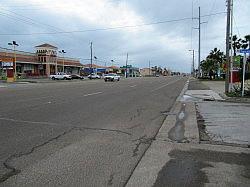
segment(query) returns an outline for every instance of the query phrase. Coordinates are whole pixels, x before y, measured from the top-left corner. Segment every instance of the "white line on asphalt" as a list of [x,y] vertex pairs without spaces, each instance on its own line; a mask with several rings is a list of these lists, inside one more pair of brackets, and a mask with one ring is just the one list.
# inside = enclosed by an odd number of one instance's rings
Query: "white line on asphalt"
[[138,86],[136,85],[131,85],[130,87],[132,88]]
[[151,92],[157,91],[158,90],[169,85],[174,83],[182,79],[177,79],[177,80],[170,82],[161,86],[157,88],[152,90]]
[[0,120],[9,121],[19,123],[23,123],[38,124],[53,125],[58,125],[55,123],[46,122],[32,121],[20,120],[9,118],[0,117]]
[[95,95],[104,93],[102,92],[95,92],[97,93],[92,93],[84,95],[84,97]]

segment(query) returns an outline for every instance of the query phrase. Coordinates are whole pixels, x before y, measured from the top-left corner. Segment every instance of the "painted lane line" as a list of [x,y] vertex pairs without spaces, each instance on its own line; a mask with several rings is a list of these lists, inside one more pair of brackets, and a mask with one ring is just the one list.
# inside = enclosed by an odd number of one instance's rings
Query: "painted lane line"
[[97,92],[95,93],[85,94],[84,97],[95,95],[102,94],[104,92]]
[[9,121],[17,123],[33,124],[37,124],[50,125],[58,125],[55,123],[46,122],[34,121],[20,120],[16,119],[1,117],[0,116],[0,120],[5,121]]
[[151,92],[153,92],[161,89],[165,87],[178,81],[182,79],[177,79],[177,80],[170,82],[161,86],[157,88],[152,90]]
[[130,87],[132,88],[138,86],[136,85],[131,85]]

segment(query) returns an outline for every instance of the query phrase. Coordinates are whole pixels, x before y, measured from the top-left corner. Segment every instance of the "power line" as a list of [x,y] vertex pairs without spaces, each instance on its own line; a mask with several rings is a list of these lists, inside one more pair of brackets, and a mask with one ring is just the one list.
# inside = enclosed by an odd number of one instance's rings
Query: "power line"
[[[47,32],[29,33],[0,33],[0,35],[5,36],[11,36],[16,35],[14,36],[35,35],[44,35],[61,34],[79,33],[87,32],[91,32],[102,31],[114,30],[126,28],[133,28],[146,26],[162,24],[174,22],[177,22],[189,20],[193,19],[194,18],[187,17],[185,18],[176,19],[161,21],[153,22],[149,23],[134,25],[128,25],[113,27],[101,28],[97,29],[93,29],[70,31],[63,31]],[[203,17],[212,16],[221,14],[225,14],[225,12],[220,12],[216,13],[207,15],[200,16]]]
[[237,25],[236,20],[234,16],[233,14],[233,16],[234,24],[237,30],[239,38],[241,38],[241,33],[240,35],[239,29]]
[[160,24],[174,22],[186,20],[192,19],[190,18],[183,18],[181,19],[172,20],[164,21],[154,22],[145,24],[135,25],[128,25],[124,26],[112,27],[96,29],[81,30],[75,31],[70,31],[54,32],[48,32],[32,33],[23,33],[7,34],[0,34],[1,35],[35,35],[58,34],[63,34],[76,33],[89,32],[102,31],[113,30],[126,28],[130,28],[146,26]]
[[211,17],[211,15],[214,9],[216,2],[216,0],[214,0],[213,4],[210,11],[210,16],[208,18],[207,22],[209,22]]
[[[21,19],[21,18],[18,17],[21,17],[24,18],[21,20],[30,20],[27,22],[31,22],[29,23],[36,25],[40,25],[45,26],[49,28],[53,28],[51,29],[55,31],[61,30],[59,31],[63,31],[63,30],[54,26],[40,22],[31,18],[27,17],[12,11],[2,8],[0,8],[1,9],[7,12],[11,12],[10,13],[15,15],[17,16],[19,16],[16,18]],[[6,12],[5,14],[7,14]]]
[[[3,12],[1,13],[0,11],[0,17],[1,15],[9,18],[13,20],[22,22],[28,25],[37,26],[45,26],[45,27],[50,29],[51,31],[58,32],[66,32],[63,29],[47,24],[40,22],[38,22],[38,21],[28,17],[22,15],[17,13],[0,7],[0,9],[4,10],[5,11],[9,12],[10,13]],[[71,34],[71,38],[72,37],[75,35]],[[68,34],[67,37],[70,37]],[[79,40],[74,39],[77,41]]]

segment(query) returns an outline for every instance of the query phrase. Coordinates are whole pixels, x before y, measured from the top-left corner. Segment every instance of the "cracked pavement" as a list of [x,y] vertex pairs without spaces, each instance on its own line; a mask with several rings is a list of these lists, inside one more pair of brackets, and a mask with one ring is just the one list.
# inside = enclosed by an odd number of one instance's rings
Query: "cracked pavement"
[[[101,80],[78,82],[68,82],[57,84],[27,84],[23,86],[0,88],[1,95],[0,100],[1,104],[0,113],[0,140],[1,144],[0,151],[0,186],[124,186],[138,163],[153,140],[166,116],[162,111],[169,111],[187,80],[180,77],[159,77],[157,78],[139,78],[123,80],[117,83],[105,83]],[[100,92],[97,96],[90,94]],[[132,87],[129,85],[137,85]]]

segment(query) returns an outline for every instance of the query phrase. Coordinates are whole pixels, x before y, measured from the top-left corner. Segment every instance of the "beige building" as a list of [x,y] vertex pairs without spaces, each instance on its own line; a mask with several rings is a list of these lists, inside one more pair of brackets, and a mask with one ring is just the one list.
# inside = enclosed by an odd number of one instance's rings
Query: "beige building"
[[144,68],[140,69],[140,75],[143,76],[152,76],[153,74],[152,70],[149,68]]
[[[64,73],[75,74],[79,74],[81,69],[83,65],[81,64],[79,59],[73,58],[63,57],[59,57],[57,53],[58,48],[49,44],[43,44],[35,47],[36,49],[35,53],[33,53],[15,50],[15,54],[13,50],[0,48],[0,59],[3,59],[12,58],[14,62],[14,56],[16,56],[16,66],[17,74],[20,75],[32,77],[37,76],[48,76],[57,72],[62,72],[64,68]],[[4,67],[4,60],[2,60],[1,65],[2,70],[6,71],[6,67]]]

